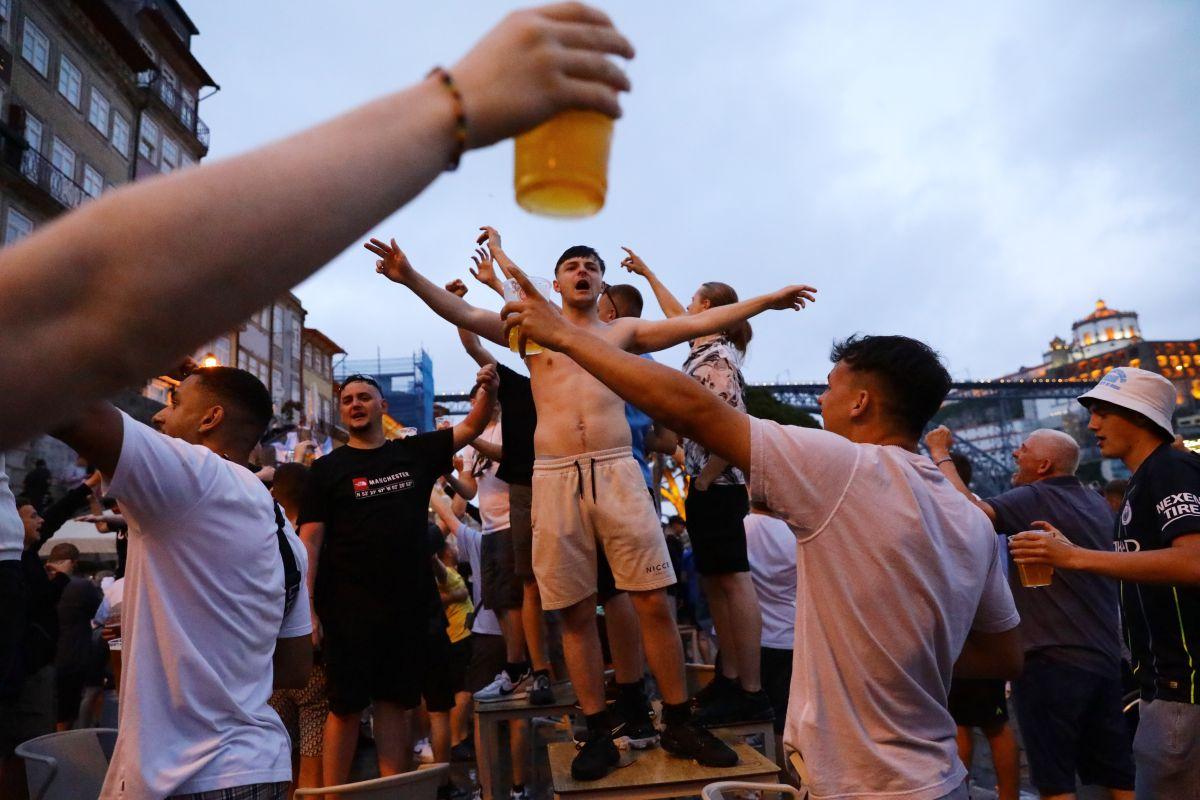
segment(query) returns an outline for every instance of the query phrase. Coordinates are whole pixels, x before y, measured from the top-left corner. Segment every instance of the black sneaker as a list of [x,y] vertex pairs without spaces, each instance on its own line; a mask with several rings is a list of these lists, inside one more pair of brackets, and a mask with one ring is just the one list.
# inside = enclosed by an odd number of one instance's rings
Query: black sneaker
[[438,800],[467,800],[469,796],[467,792],[451,783],[441,785],[437,789],[437,795]]
[[775,717],[774,710],[769,697],[763,689],[751,694],[739,689],[737,691],[724,693],[714,701],[696,712],[694,717],[695,723],[708,728],[730,726],[749,723],[773,721]]
[[452,746],[451,751],[451,762],[474,762],[476,759],[475,747],[472,741],[469,737],[458,744]]
[[620,761],[620,753],[613,743],[611,734],[607,732],[590,734],[572,762],[571,771],[573,779],[580,781],[594,781],[604,778]]
[[661,734],[661,746],[672,756],[694,760],[702,766],[725,768],[736,766],[740,759],[734,750],[707,730],[693,721],[666,727]]
[[692,699],[692,706],[698,709],[706,707],[736,689],[740,689],[740,684],[726,677],[718,670],[714,678],[704,687],[697,692]]
[[551,705],[554,701],[554,696],[549,675],[544,673],[534,673],[528,688],[528,699],[530,704],[538,706],[545,705]]
[[621,723],[614,732],[613,741],[620,750],[633,749],[640,750],[652,747],[659,742],[659,733],[653,723],[654,713],[643,695],[638,702],[625,702],[619,699],[610,708],[615,722]]

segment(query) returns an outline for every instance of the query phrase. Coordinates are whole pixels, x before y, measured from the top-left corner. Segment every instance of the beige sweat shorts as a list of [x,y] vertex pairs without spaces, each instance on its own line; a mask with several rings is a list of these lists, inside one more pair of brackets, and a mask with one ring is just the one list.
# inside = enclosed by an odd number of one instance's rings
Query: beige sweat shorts
[[616,587],[628,591],[644,591],[664,588],[676,582],[660,520],[654,509],[641,472],[628,446],[563,458],[539,458],[535,460],[532,485],[533,568],[545,610],[565,609],[597,592],[597,545],[601,546],[610,565]]

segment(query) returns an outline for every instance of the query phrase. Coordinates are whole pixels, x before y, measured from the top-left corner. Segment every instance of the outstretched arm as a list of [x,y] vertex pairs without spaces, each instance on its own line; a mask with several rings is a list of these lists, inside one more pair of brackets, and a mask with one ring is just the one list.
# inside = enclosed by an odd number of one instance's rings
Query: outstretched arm
[[461,298],[434,284],[414,269],[406,256],[393,239],[388,243],[373,238],[363,247],[380,257],[376,264],[376,271],[396,283],[406,286],[439,316],[457,326],[466,329],[497,343],[502,343],[501,333],[502,325],[499,316],[492,312],[472,306]]
[[[458,334],[465,351],[480,367],[498,364],[497,360],[482,344],[477,334],[463,328],[459,327]],[[468,289],[461,279],[456,279],[445,286],[445,290],[458,297],[462,298],[468,293]],[[475,271],[471,273],[479,278]]]
[[[241,156],[128,185],[84,205],[0,253],[0,386],[23,388],[0,394],[0,447],[14,444],[78,416],[87,404],[145,379],[213,336],[227,330],[326,263],[367,230],[410,200],[444,170],[456,149],[458,109],[449,91],[433,76],[411,87],[374,101],[323,124]],[[512,13],[450,69],[463,98],[468,148],[483,147],[531,128],[564,109],[583,108],[619,116],[618,92],[629,88],[627,78],[605,55],[633,56],[632,48],[602,13],[575,2]]]
[[514,274],[526,293],[526,300],[506,304],[502,312],[507,332],[517,325],[521,326],[520,350],[524,356],[525,341],[533,340],[553,350],[564,353],[621,397],[680,435],[697,441],[707,449],[747,472],[750,468],[750,431],[749,416],[731,407],[702,385],[680,372],[621,350],[581,328],[567,324],[558,309],[545,299],[519,269]]
[[1200,586],[1200,531],[1180,535],[1173,540],[1170,547],[1132,552],[1099,551],[1072,545],[1049,522],[1035,521],[1032,526],[1042,534],[1026,531],[1011,537],[1009,547],[1014,561],[1019,564],[1048,564],[1059,569],[1071,569],[1089,572],[1129,582],[1191,586]]
[[799,309],[804,308],[807,302],[814,302],[816,289],[803,285],[794,285],[775,292],[732,304],[715,307],[698,314],[687,314],[665,320],[649,321],[632,318],[625,318],[614,323],[630,327],[630,349],[636,353],[654,352],[706,335],[717,333],[767,310]]
[[669,319],[684,315],[687,313],[684,307],[640,257],[629,248],[623,246],[622,248],[628,255],[621,261],[621,265],[631,273],[639,275],[647,280],[664,315]]

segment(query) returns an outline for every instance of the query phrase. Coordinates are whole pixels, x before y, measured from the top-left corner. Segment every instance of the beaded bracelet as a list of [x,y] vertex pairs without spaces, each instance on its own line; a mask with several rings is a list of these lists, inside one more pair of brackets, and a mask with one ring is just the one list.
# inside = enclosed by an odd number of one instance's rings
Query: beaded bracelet
[[462,96],[451,74],[441,66],[435,66],[426,77],[436,76],[443,87],[449,92],[455,103],[455,150],[446,171],[453,171],[457,169],[461,158],[466,149],[467,137],[467,121]]

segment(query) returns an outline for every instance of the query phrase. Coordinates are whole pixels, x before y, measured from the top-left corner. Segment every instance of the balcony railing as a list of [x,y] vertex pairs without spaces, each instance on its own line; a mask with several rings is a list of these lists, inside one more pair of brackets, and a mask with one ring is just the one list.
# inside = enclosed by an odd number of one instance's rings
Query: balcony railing
[[154,71],[147,71],[138,74],[138,83],[140,87],[147,90],[165,106],[187,130],[193,134],[207,151],[210,141],[209,128],[198,116],[193,106],[185,102],[181,93],[176,87],[161,78],[161,73]]
[[0,148],[3,152],[3,161],[20,172],[28,182],[41,189],[65,209],[71,209],[79,206],[88,196],[81,186],[59,169],[48,159],[33,149],[24,141],[9,131],[0,131]]

